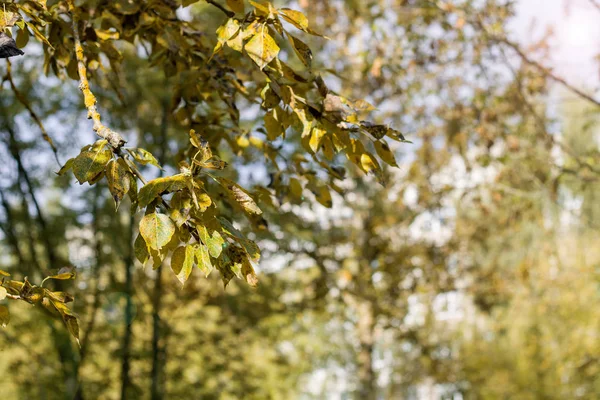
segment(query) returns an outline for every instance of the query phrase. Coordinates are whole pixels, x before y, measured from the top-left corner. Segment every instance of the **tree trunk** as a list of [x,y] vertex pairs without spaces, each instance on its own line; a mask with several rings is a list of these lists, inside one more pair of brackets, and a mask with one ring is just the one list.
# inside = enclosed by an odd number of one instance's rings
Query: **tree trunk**
[[358,374],[360,387],[358,392],[360,400],[375,400],[377,397],[377,389],[376,376],[373,369],[374,333],[374,329],[375,325],[373,311],[371,305],[367,302],[359,303],[358,312],[359,317],[358,326],[358,334],[360,346],[358,357]]
[[[151,400],[161,400],[163,397],[163,384],[162,379],[163,377],[162,368],[166,362],[164,355],[164,351],[162,351],[160,345],[161,333],[161,319],[160,314],[162,294],[162,265],[156,269],[156,277],[153,298],[153,314],[152,312],[153,324],[152,351],[151,396]],[[169,110],[168,103],[163,103],[163,112],[161,124],[160,140],[158,143],[160,151],[158,159],[161,165],[165,164],[167,140]]]
[[132,272],[134,256],[133,240],[134,232],[134,217],[131,213],[129,227],[129,250],[125,262],[125,291],[127,298],[126,297],[125,320],[125,329],[123,337],[122,350],[121,384],[121,399],[124,400],[127,398],[127,390],[130,384],[130,378],[129,374],[130,366],[130,352],[132,332],[133,312],[133,300],[132,302],[133,291]]

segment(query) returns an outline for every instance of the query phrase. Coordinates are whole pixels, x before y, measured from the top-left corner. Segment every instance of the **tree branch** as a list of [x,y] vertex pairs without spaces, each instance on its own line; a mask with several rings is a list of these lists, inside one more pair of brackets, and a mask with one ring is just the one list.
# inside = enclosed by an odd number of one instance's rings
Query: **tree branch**
[[34,122],[37,124],[41,131],[44,140],[48,142],[54,154],[56,160],[59,166],[62,165],[58,157],[57,150],[51,138],[48,134],[41,120],[37,115],[32,108],[24,95],[20,92],[16,86],[12,77],[11,70],[11,64],[9,60],[7,60],[7,71],[5,79],[8,80],[17,100],[26,108]]
[[524,62],[534,67],[546,76],[553,80],[584,99],[600,107],[600,101],[599,101],[570,84],[563,78],[555,74],[550,70],[526,55],[517,44],[512,42],[506,38],[500,38],[491,36],[491,39],[507,45],[515,51]]
[[231,11],[228,10],[220,4],[214,0],[205,0],[207,3],[212,5],[218,8],[230,18],[234,17],[235,15],[235,13]]
[[79,34],[79,18],[76,12],[73,0],[69,0],[68,3],[72,19],[72,25],[74,41],[75,53],[78,65],[78,72],[80,79],[80,83],[79,87],[84,97],[85,106],[88,111],[88,119],[93,119],[93,129],[98,136],[108,141],[115,153],[119,153],[121,148],[126,142],[121,135],[102,124],[100,115],[96,108],[97,99],[91,91],[87,77],[87,69],[85,63],[84,53]]

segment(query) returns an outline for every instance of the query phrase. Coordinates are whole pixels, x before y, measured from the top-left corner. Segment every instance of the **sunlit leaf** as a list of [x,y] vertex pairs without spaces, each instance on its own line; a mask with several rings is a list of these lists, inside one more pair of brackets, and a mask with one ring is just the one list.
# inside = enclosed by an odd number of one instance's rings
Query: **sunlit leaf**
[[171,257],[171,267],[173,271],[181,283],[184,284],[189,277],[192,271],[194,261],[195,253],[193,245],[179,246],[173,253]]
[[72,167],[73,172],[80,184],[82,184],[91,180],[103,171],[104,171],[105,167],[110,160],[112,156],[111,150],[106,148],[106,143],[105,143],[89,150],[83,151],[77,156],[73,162]]
[[144,216],[140,222],[140,226],[139,230],[142,237],[150,248],[155,250],[159,250],[169,242],[175,232],[175,225],[167,215],[154,212]]
[[263,25],[262,28],[258,30],[246,44],[244,48],[250,57],[258,66],[261,70],[275,58],[279,54],[280,48],[270,34],[268,29]]
[[134,159],[137,163],[144,165],[150,164],[162,169],[156,158],[149,152],[143,149],[139,148],[135,148],[131,149],[127,149],[127,151]]
[[209,233],[209,229],[203,225],[198,225],[197,229],[199,236],[202,241],[207,247],[209,252],[212,257],[217,258],[219,257],[221,253],[223,248],[224,240],[218,231],[215,230]]
[[182,189],[187,186],[187,177],[182,174],[177,174],[177,175],[155,179],[150,181],[140,189],[138,196],[138,203],[140,208],[144,208],[160,195],[162,194],[171,193]]
[[110,160],[105,171],[106,176],[109,189],[111,193],[117,209],[118,209],[120,203],[123,198],[130,190],[130,184],[129,169],[122,157],[117,160]]
[[245,211],[252,214],[262,214],[262,212],[250,195],[236,183],[226,178],[219,177],[217,180],[229,193],[235,200],[239,204],[240,204]]
[[213,266],[210,258],[209,251],[207,246],[202,244],[197,244],[195,247],[195,255],[198,268],[199,268],[204,272],[205,276],[209,275],[213,268]]

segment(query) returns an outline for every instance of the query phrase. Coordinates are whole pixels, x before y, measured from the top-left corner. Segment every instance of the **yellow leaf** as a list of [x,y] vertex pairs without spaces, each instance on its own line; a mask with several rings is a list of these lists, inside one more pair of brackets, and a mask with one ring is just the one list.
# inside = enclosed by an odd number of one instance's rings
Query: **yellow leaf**
[[212,261],[211,263],[208,247],[202,244],[194,244],[195,251],[195,255],[197,263],[198,268],[199,268],[204,272],[205,276],[209,275],[213,268]]
[[306,16],[302,12],[294,10],[287,8],[283,8],[279,10],[279,14],[288,22],[295,26],[297,28],[304,31],[308,28],[309,22]]
[[173,271],[181,283],[185,284],[191,273],[193,267],[194,259],[194,249],[192,245],[178,247],[173,253],[171,260],[171,267]]
[[149,152],[143,149],[139,148],[135,148],[131,149],[127,149],[127,151],[139,164],[145,165],[150,164],[162,169],[160,165],[154,156]]
[[173,176],[155,179],[148,182],[145,186],[140,189],[138,196],[138,203],[140,208],[146,207],[151,202],[162,193],[172,193],[185,188],[187,184],[187,177],[181,173]]
[[144,216],[140,222],[139,230],[141,235],[149,247],[155,250],[159,250],[168,243],[169,243],[175,232],[175,225],[167,215],[156,213],[151,213]]
[[198,225],[197,229],[199,236],[202,241],[207,247],[210,255],[215,258],[219,257],[222,251],[224,240],[218,231],[214,230],[211,235],[209,232],[207,227],[203,225]]
[[246,44],[244,48],[250,57],[258,66],[261,70],[275,58],[279,54],[280,49],[276,42],[270,35],[268,29],[263,25],[261,29],[256,33],[252,37]]
[[311,150],[316,154],[318,150],[320,145],[323,138],[326,134],[327,132],[324,130],[318,127],[313,127],[311,137],[309,143]]
[[264,120],[265,127],[267,134],[267,138],[271,141],[282,135],[284,131],[283,127],[277,118],[278,116],[278,111],[275,109],[273,109],[268,111],[265,115]]
[[225,178],[220,177],[216,179],[230,194],[242,207],[245,211],[251,214],[256,214],[260,215],[262,212],[250,195],[243,189],[237,184],[230,180]]
[[297,55],[304,65],[310,68],[312,64],[312,52],[308,46],[303,42],[299,39],[291,35],[288,35],[288,38],[291,44]]
[[90,150],[82,151],[75,159],[72,166],[73,172],[80,184],[90,181],[102,172],[112,156],[111,150],[105,148],[104,145],[99,145]]
[[301,199],[303,190],[302,185],[298,179],[294,178],[290,178],[289,183],[290,193],[297,199]]
[[315,193],[316,198],[319,203],[328,208],[331,208],[333,204],[332,203],[332,198],[329,189],[325,186],[320,186]]
[[218,41],[212,53],[211,58],[222,48],[224,44],[231,40],[240,30],[240,26],[239,21],[233,18],[229,18],[227,22],[218,28],[216,32]]
[[129,192],[131,181],[129,175],[129,169],[122,157],[117,160],[110,160],[105,171],[106,176],[109,189],[111,193],[117,209],[118,209],[120,203],[124,196]]
[[382,141],[375,141],[374,144],[377,153],[381,159],[391,166],[397,167],[398,166],[396,162],[395,157],[389,146],[386,142]]

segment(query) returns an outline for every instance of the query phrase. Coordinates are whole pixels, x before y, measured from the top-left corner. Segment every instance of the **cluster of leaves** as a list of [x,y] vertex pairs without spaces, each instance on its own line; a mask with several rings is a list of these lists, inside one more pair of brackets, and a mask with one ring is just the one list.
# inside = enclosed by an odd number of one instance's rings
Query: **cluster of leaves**
[[84,147],[78,156],[67,161],[57,174],[62,175],[71,170],[80,183],[94,184],[105,177],[117,208],[126,195],[130,196],[133,212],[140,208],[146,212],[139,225],[139,234],[134,244],[136,258],[144,265],[152,259],[154,268],[158,268],[167,255],[172,252],[171,267],[182,284],[188,279],[194,264],[208,276],[215,267],[221,272],[225,286],[236,275],[255,287],[257,279],[252,263],[260,260],[260,250],[254,242],[246,238],[230,221],[219,215],[216,203],[212,200],[207,191],[208,179],[215,181],[225,193],[232,207],[236,206],[253,219],[261,218],[262,211],[248,192],[231,180],[213,175],[208,171],[223,170],[228,164],[213,154],[208,143],[192,130],[190,134],[190,163],[181,161],[179,174],[155,179],[148,182],[137,192],[137,182],[141,175],[131,158],[141,165],[151,164],[160,167],[157,160],[145,149],[126,149],[126,153],[120,156],[114,154],[106,140],[99,140],[95,144]]
[[[73,268],[65,267],[58,271],[57,274],[46,277],[39,286],[31,284],[26,276],[23,281],[11,280],[8,272],[0,270],[0,300],[8,299],[15,300],[21,300],[34,305],[41,305],[53,315],[61,318],[71,335],[79,342],[79,324],[76,316],[66,304],[71,302],[75,299],[70,294],[60,291],[53,291],[43,287],[46,280],[68,280],[76,278],[76,274]],[[6,327],[10,320],[10,314],[7,306],[0,304],[0,325]]]
[[[249,57],[266,77],[266,82],[260,89],[260,102],[264,111],[264,126],[258,130],[266,135],[267,143],[262,144],[265,156],[279,172],[273,184],[277,196],[291,195],[292,199],[299,199],[304,188],[309,189],[324,206],[331,207],[331,197],[327,186],[342,192],[332,181],[344,179],[345,169],[333,163],[337,154],[345,154],[348,160],[366,173],[372,173],[383,183],[382,170],[375,153],[387,164],[396,166],[395,158],[384,138],[404,141],[404,137],[399,132],[384,125],[374,124],[360,119],[375,108],[363,100],[353,102],[330,91],[321,76],[311,71],[312,53],[310,47],[286,28],[285,22],[302,32],[312,35],[321,36],[309,27],[308,19],[300,12],[286,8],[276,9],[269,2],[249,1],[255,8],[253,12],[241,17],[232,16],[217,30],[218,42],[213,50],[212,57],[226,47]],[[278,161],[277,138],[285,138],[286,133],[298,133],[305,155],[298,155],[293,161],[290,171],[284,174]],[[279,57],[283,46],[279,44],[277,38],[286,39],[292,50],[306,70],[302,72],[296,71]],[[317,169],[325,171],[331,179],[328,186],[317,178]],[[373,150],[368,150],[364,140],[371,143]],[[284,175],[289,175],[286,185]]]
[[[276,8],[266,1],[249,1],[253,8],[247,13],[242,1],[228,1],[227,19],[217,31],[216,45],[190,23],[177,18],[176,9],[196,1],[151,0],[135,2],[123,1],[105,3],[65,0],[46,4],[45,0],[6,3],[1,29],[18,27],[17,46],[24,46],[33,34],[44,46],[44,73],[80,80],[89,117],[94,120],[94,130],[102,139],[81,149],[80,154],[66,163],[58,173],[72,171],[79,183],[96,184],[105,178],[117,208],[125,196],[129,196],[133,211],[144,210],[134,247],[136,258],[144,265],[151,260],[156,269],[170,256],[171,268],[181,283],[185,283],[195,265],[207,275],[214,269],[219,270],[225,285],[236,276],[255,286],[258,280],[253,265],[261,259],[259,247],[234,226],[233,218],[222,214],[220,204],[233,211],[242,210],[255,231],[268,229],[260,207],[276,208],[287,200],[297,204],[306,200],[304,193],[309,190],[324,207],[333,207],[331,189],[343,193],[338,183],[346,177],[341,155],[364,172],[372,174],[383,184],[384,176],[380,161],[397,166],[386,139],[405,141],[399,131],[365,120],[374,107],[364,101],[351,101],[330,91],[321,75],[312,71],[312,51],[291,29],[319,37],[302,13],[288,8]],[[116,135],[102,124],[87,80],[93,82],[109,69],[118,77],[125,43],[149,45],[148,58],[150,65],[160,67],[168,78],[175,82],[170,111],[175,120],[190,133],[190,146],[180,151],[179,173],[146,182],[136,165],[160,165],[153,154],[141,148],[124,148],[125,140],[113,140],[105,134]],[[256,186],[253,194],[229,178],[210,172],[223,170],[227,164],[212,153],[223,154],[227,146],[236,155],[245,157],[251,145],[263,153],[266,166],[274,171],[269,187]],[[263,113],[263,123],[253,136],[241,129],[238,103],[259,103]],[[304,70],[296,70],[286,63],[294,53]],[[291,156],[285,141],[301,143]]]

